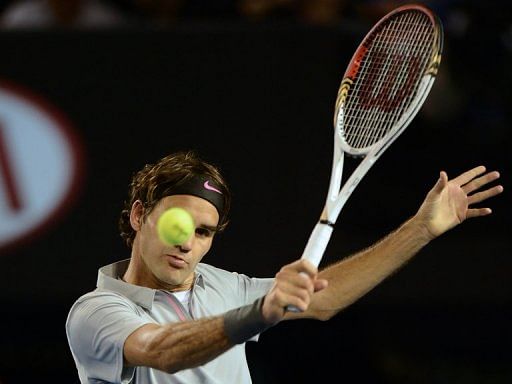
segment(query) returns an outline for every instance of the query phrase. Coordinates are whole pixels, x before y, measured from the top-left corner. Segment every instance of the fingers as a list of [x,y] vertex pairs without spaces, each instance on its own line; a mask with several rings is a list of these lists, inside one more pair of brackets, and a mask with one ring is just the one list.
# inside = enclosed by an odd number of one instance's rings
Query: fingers
[[[500,175],[498,171],[489,172],[479,177],[476,177],[485,171],[485,167],[481,166],[473,169],[458,177],[466,176],[469,177],[473,175],[475,176],[460,187],[466,193],[468,205],[476,204],[486,200],[503,192],[503,187],[499,185],[492,187],[480,192],[472,194],[471,193],[496,180],[500,178]],[[473,209],[468,209],[466,217],[468,218],[475,217],[484,216],[493,212],[488,208],[471,208]],[[466,180],[466,178],[461,178],[458,182]],[[457,178],[453,180],[459,179]]]
[[314,278],[318,272],[317,268],[309,261],[304,259],[300,259],[296,261],[283,267],[280,272],[284,271],[286,272],[290,272],[295,271],[295,274],[302,273],[311,278]]
[[[485,200],[489,198],[497,195],[503,192],[503,187],[500,185],[498,185],[481,192],[468,196],[468,205],[476,204]],[[469,218],[478,217],[488,215],[492,213],[492,210],[489,208],[469,208],[466,217]]]
[[[459,186],[468,197],[468,203],[469,205],[483,201],[504,191],[502,185],[495,186],[484,191],[470,195],[471,193],[496,180],[500,178],[500,173],[496,171],[485,173],[486,169],[485,166],[478,166],[462,174],[450,181],[450,183],[453,183]],[[434,188],[436,189],[442,186],[440,179]],[[445,175],[447,173],[442,172],[440,173]],[[479,175],[483,176],[478,177]]]
[[[472,169],[464,173],[451,181],[459,185],[464,193],[467,195],[467,202],[468,206],[479,203],[499,194],[503,192],[503,187],[500,185],[494,186],[483,191],[471,194],[471,193],[500,178],[499,172],[495,171],[485,173],[486,169],[483,165]],[[466,214],[466,218],[470,218],[484,216],[491,214],[492,210],[489,208],[469,208]]]
[[479,189],[483,186],[498,179],[500,176],[499,172],[495,171],[493,171],[475,179],[474,179],[462,186],[462,188],[466,194],[468,194],[474,191]]
[[484,173],[486,170],[485,166],[479,166],[467,171],[453,179],[452,182],[453,182],[460,186],[464,185],[468,183],[476,177]]
[[466,218],[470,218],[484,216],[488,215],[492,213],[492,210],[489,208],[471,208],[473,209],[468,209],[466,216]]
[[497,195],[503,192],[503,187],[500,185],[498,185],[481,192],[476,193],[472,195],[468,196],[468,205],[470,205],[478,203],[483,201],[489,198]]
[[310,304],[313,293],[323,289],[327,286],[327,281],[322,279],[316,279],[318,273],[317,269],[313,264],[306,260],[299,260],[285,266],[276,274],[274,285],[266,297],[262,309],[263,316],[269,322],[274,323],[283,319],[286,312],[285,308],[289,306],[294,306],[303,312],[307,310]]
[[282,283],[277,291],[277,294],[279,302],[278,303],[279,307],[285,307],[289,305],[292,305],[297,307],[303,311],[306,310],[310,303],[311,296],[314,291],[314,287],[313,283],[309,281],[309,277],[302,276],[302,283],[306,282],[310,284],[297,284],[297,282],[287,281]]
[[[315,281],[317,273],[317,268],[307,260],[300,260],[285,266],[276,275],[276,299],[280,307],[285,307],[289,305],[295,306],[304,312],[309,306],[312,294],[315,292]],[[321,288],[322,283],[319,283],[319,287]]]

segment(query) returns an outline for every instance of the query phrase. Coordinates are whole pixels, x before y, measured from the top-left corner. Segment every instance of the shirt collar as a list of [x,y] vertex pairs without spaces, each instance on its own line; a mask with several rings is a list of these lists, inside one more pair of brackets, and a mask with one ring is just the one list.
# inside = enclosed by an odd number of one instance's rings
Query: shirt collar
[[[130,260],[131,259],[126,259],[100,268],[98,272],[97,288],[112,291],[120,294],[126,297],[135,303],[151,311],[152,306],[157,290],[124,282],[121,278],[127,270]],[[203,276],[196,270],[196,274],[194,284],[204,289],[204,283]]]

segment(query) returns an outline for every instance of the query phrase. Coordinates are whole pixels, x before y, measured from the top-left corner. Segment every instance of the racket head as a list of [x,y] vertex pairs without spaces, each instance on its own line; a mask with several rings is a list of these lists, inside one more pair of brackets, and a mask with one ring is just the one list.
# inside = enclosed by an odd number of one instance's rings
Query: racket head
[[415,4],[400,7],[392,11],[379,20],[365,37],[355,52],[346,70],[339,88],[335,107],[334,126],[338,144],[344,152],[354,156],[364,156],[374,148],[395,139],[418,112],[430,89],[437,73],[441,58],[443,42],[443,29],[439,18],[427,7]]

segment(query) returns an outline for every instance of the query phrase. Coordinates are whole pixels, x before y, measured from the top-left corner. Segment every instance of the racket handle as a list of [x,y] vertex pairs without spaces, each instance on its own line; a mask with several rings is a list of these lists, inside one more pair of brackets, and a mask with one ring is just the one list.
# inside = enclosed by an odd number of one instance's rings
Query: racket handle
[[323,223],[317,223],[311,234],[309,239],[304,250],[303,254],[301,258],[309,261],[317,267],[319,265],[324,253],[333,231],[333,227],[329,224]]
[[[323,223],[317,223],[310,236],[303,253],[301,259],[305,259],[309,261],[317,267],[319,265],[331,236],[333,229],[331,225]],[[298,313],[302,311],[294,306],[290,305],[286,307],[286,311]],[[300,272],[303,274],[305,272]]]

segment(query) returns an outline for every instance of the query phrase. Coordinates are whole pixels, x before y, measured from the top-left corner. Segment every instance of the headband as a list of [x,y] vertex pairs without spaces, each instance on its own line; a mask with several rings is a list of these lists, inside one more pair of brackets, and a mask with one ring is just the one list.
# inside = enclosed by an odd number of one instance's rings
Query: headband
[[208,177],[201,175],[196,175],[188,179],[187,179],[171,188],[167,195],[179,195],[177,194],[193,195],[199,197],[208,201],[215,206],[220,216],[222,216],[224,209],[224,196],[221,191],[221,188]]

